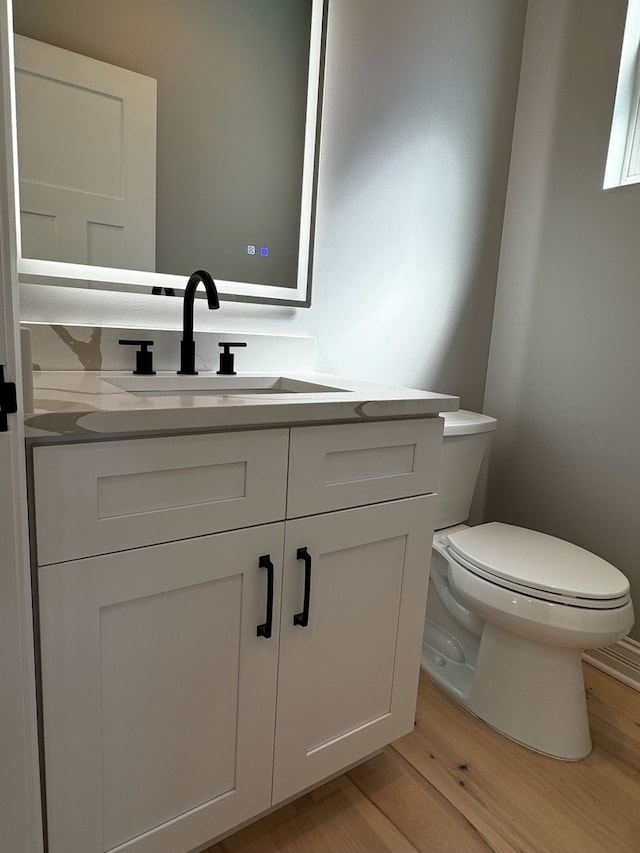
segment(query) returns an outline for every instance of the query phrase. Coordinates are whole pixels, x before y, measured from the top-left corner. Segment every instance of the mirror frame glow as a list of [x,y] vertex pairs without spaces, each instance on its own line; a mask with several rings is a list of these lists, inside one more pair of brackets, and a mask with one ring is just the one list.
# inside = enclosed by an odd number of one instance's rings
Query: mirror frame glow
[[[282,287],[215,279],[220,297],[225,300],[306,307],[310,306],[317,174],[325,41],[328,0],[312,0],[312,10],[302,186],[298,248],[297,280],[295,287]],[[11,108],[14,142],[14,164],[17,221],[18,271],[21,280],[37,281],[43,279],[80,280],[105,283],[105,289],[139,290],[143,287],[173,288],[182,291],[186,286],[190,274],[176,275],[36,259],[22,258],[21,241],[18,164],[17,159],[17,127],[13,40],[11,40]],[[12,0],[5,0],[9,21],[13,21]]]

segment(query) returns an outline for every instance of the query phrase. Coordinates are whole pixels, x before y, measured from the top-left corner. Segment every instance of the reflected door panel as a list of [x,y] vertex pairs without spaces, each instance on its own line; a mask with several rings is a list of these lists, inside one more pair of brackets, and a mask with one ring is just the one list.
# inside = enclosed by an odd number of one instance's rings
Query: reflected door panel
[[155,270],[156,173],[156,81],[151,78],[25,37],[16,36],[16,90],[20,122],[18,126],[22,254],[28,257],[103,266]]

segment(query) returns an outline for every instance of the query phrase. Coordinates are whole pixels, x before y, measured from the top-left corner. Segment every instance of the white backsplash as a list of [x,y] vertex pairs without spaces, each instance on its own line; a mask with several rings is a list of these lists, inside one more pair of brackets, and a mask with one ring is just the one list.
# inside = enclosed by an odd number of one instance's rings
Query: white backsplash
[[[133,329],[39,324],[24,324],[31,334],[31,347],[34,370],[64,370],[134,370],[136,347],[119,345],[119,339],[154,340],[152,349],[155,371],[173,371],[178,370],[181,332],[173,330],[137,330]],[[196,369],[201,372],[217,371],[220,350],[219,342],[244,341],[248,347],[235,350],[235,368],[237,372],[311,372],[315,370],[316,341],[311,337],[229,332],[196,332],[194,336],[196,343]]]

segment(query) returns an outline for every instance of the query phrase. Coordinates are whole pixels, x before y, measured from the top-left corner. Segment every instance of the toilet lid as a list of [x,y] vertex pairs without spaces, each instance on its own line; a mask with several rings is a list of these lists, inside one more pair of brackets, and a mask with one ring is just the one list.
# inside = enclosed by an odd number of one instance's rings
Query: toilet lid
[[630,587],[627,578],[612,565],[578,546],[542,533],[502,523],[494,522],[471,527],[447,535],[447,542],[453,554],[461,558],[469,570],[478,569],[481,574],[495,578],[496,582],[505,581],[533,591],[537,594],[546,593],[544,597],[552,600],[559,596],[585,600],[615,603],[615,599],[627,599]]

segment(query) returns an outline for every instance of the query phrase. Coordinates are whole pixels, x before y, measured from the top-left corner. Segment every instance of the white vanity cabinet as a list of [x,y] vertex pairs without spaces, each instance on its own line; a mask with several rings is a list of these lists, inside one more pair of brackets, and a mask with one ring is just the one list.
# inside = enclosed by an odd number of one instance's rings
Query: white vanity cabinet
[[39,597],[44,769],[50,853],[186,853],[369,755],[412,728],[432,534],[431,504],[437,483],[442,421],[427,419],[40,446],[34,447],[33,470]]

